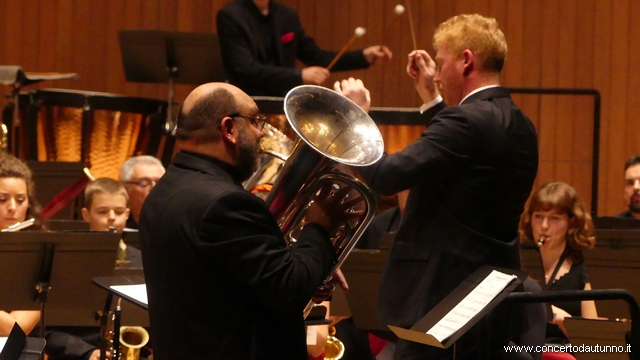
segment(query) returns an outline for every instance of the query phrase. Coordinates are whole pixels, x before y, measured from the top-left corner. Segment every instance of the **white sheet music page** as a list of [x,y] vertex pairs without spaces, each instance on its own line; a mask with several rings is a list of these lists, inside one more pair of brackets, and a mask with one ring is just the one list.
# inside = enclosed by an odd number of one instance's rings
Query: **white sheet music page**
[[135,285],[118,285],[110,286],[110,288],[121,293],[142,303],[148,304],[147,292],[146,288],[146,284],[139,284]]
[[518,276],[507,274],[494,270],[459,303],[446,315],[427,332],[441,342],[452,335],[461,328],[492,301],[495,297],[511,283]]

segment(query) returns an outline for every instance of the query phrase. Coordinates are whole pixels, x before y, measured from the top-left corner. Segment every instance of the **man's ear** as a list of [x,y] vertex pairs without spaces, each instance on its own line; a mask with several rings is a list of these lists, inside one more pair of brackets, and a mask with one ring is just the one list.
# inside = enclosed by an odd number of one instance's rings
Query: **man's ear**
[[465,49],[462,53],[461,58],[462,56],[463,64],[463,74],[466,76],[470,74],[473,70],[475,65],[475,58],[473,52],[469,49]]
[[226,117],[221,120],[220,126],[221,136],[224,140],[225,139],[233,144],[235,144],[237,140],[238,131],[236,125],[234,121],[231,117]]

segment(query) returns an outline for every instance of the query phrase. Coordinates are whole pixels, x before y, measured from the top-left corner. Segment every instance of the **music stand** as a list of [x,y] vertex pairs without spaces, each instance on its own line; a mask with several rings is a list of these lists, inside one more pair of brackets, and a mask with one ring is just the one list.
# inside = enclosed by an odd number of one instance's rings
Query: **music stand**
[[[380,324],[377,319],[378,295],[382,274],[386,260],[388,256],[388,250],[366,250],[356,249],[351,252],[343,264],[341,268],[346,278],[349,282],[350,290],[345,295],[354,324],[358,329],[389,331],[387,327]],[[340,306],[338,309],[343,310]]]
[[113,271],[120,234],[108,232],[58,232],[25,231],[0,233],[0,273],[6,274],[0,278],[0,289],[11,289],[10,293],[3,290],[3,295],[0,299],[0,308],[8,309],[41,310],[40,337],[44,337],[45,325],[95,326],[94,310],[101,309],[102,303],[99,299],[100,291],[91,286],[91,279],[96,276],[110,275]]
[[[409,329],[391,325],[389,327],[399,338],[441,348],[447,348],[454,344],[457,340],[511,293],[515,288],[525,280],[527,276],[524,272],[487,266],[483,266],[473,273]],[[448,336],[440,339],[430,333],[442,322],[440,321],[461,310],[456,310],[457,306],[468,300],[469,295],[479,287],[494,271],[514,278],[504,288],[496,287],[501,290],[486,304],[473,310],[473,317],[465,318],[464,325],[460,322],[460,327],[451,332]],[[445,323],[441,328],[450,329]],[[470,301],[474,303],[475,299]]]
[[[568,334],[570,342],[572,346],[578,346],[587,345],[594,349],[597,344],[601,347],[608,346],[615,346],[619,349],[629,350],[632,346],[626,342],[625,336],[631,329],[631,322],[616,321],[611,319],[588,319],[580,317],[570,317],[564,319],[564,324]],[[628,353],[624,352],[612,352],[606,355],[596,352],[592,353],[584,352],[576,352],[575,356],[577,360],[614,359],[629,359]]]
[[164,131],[173,134],[177,125],[174,120],[173,113],[174,84],[192,84],[197,85],[214,81],[223,81],[225,76],[220,53],[218,36],[212,33],[177,32],[158,30],[119,30],[118,35],[126,80],[130,82],[159,83],[169,83],[168,96],[167,119]]

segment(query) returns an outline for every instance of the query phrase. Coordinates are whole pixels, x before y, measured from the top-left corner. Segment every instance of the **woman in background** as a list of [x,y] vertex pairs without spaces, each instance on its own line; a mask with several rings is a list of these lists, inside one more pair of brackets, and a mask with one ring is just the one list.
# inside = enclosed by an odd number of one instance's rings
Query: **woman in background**
[[[575,189],[565,183],[555,182],[544,185],[532,195],[525,211],[521,216],[520,229],[521,241],[535,242],[539,245],[545,273],[545,281],[548,290],[592,290],[584,262],[583,250],[593,248],[595,244],[592,219],[577,195]],[[564,326],[564,318],[574,316],[588,318],[598,318],[595,301],[566,301],[552,303],[553,319],[547,324],[546,343],[568,343],[568,335]]]
[[[36,219],[35,223],[31,228],[41,229],[42,220],[40,214],[40,207],[35,199],[34,186],[32,179],[32,173],[26,164],[12,155],[6,154],[0,155],[0,230],[31,218]],[[18,310],[10,311],[0,311],[0,335],[8,335],[16,322],[27,335],[32,332],[40,320],[40,311],[22,311]]]

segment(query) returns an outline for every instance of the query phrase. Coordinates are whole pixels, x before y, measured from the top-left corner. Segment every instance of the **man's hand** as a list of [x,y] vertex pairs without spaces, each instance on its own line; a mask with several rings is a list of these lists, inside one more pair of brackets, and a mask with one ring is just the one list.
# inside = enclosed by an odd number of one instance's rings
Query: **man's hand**
[[308,85],[322,85],[330,76],[330,72],[325,68],[317,66],[310,66],[302,69],[302,80],[303,84]]
[[[89,360],[100,360],[100,351],[101,350],[97,349],[93,351],[88,359]],[[111,353],[107,351],[106,354],[107,359],[111,359]]]
[[349,287],[347,282],[343,274],[340,269],[337,269],[332,276],[331,280],[328,282],[327,286],[318,288],[314,294],[312,298],[314,303],[318,304],[328,299],[332,294],[335,289],[336,285],[339,285],[345,292],[349,292]]
[[308,208],[304,219],[305,223],[315,223],[324,227],[332,237],[337,232],[344,223],[362,215],[362,210],[355,210],[356,206],[364,201],[360,195],[349,194],[354,190],[346,185],[336,190],[330,183],[323,186],[319,194],[314,197],[313,202]]
[[434,61],[426,51],[422,50],[412,51],[408,56],[408,62],[406,70],[408,75],[414,80],[414,85],[422,100],[426,103],[436,98],[440,94],[434,82],[434,78],[436,73],[436,65]]
[[363,49],[363,54],[366,59],[370,64],[374,64],[378,60],[380,59],[384,61],[390,61],[393,55],[389,48],[383,45],[377,45],[371,46]]
[[359,106],[366,112],[368,112],[370,108],[371,104],[370,94],[369,90],[365,88],[363,82],[359,79],[350,78],[345,80],[339,81],[334,82],[334,90],[340,94],[345,96],[354,102]]

